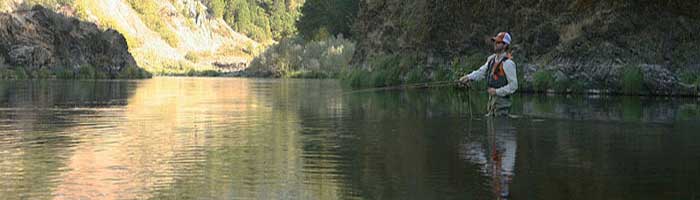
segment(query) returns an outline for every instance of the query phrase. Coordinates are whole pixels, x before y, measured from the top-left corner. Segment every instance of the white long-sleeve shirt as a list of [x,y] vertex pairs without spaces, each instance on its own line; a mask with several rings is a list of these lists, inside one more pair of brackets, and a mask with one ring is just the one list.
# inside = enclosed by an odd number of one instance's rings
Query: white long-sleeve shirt
[[[503,97],[512,94],[517,90],[518,86],[517,76],[516,69],[516,65],[513,61],[509,59],[503,63],[503,68],[505,72],[508,84],[500,88],[496,88],[496,95]],[[488,68],[489,61],[495,57],[499,60],[507,54],[504,53],[498,56],[495,54],[489,56],[485,64],[478,69],[474,71],[467,75],[470,80],[477,81],[486,78],[484,77],[491,72],[487,72]]]

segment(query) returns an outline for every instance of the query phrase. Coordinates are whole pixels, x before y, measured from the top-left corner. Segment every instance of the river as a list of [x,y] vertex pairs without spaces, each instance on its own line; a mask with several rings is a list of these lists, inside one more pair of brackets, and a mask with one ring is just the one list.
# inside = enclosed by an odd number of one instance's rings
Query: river
[[368,91],[360,92],[343,86],[336,80],[321,80],[157,77],[149,80],[125,81],[92,81],[36,80],[0,81],[0,199],[499,199],[700,199],[700,101],[694,98],[588,96],[553,96],[522,94],[514,96],[513,112],[520,118],[506,119],[483,118],[487,96],[484,92],[446,88]]

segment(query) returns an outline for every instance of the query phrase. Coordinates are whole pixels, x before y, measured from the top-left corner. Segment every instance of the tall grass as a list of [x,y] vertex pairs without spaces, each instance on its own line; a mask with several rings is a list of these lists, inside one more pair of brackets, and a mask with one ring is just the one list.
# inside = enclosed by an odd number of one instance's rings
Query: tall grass
[[372,87],[380,87],[420,83],[432,83],[442,81],[449,81],[456,80],[461,75],[449,65],[442,65],[427,67],[415,56],[393,54],[374,57],[369,59],[367,68],[362,68],[358,67],[346,70],[339,76],[342,82],[355,88]]

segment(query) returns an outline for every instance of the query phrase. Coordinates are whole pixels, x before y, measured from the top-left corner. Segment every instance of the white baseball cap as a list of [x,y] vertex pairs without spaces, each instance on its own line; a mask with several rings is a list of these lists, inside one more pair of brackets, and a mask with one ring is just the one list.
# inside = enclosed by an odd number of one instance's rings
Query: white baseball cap
[[492,41],[497,42],[504,42],[506,44],[510,45],[511,43],[511,37],[510,33],[506,32],[501,32],[496,35],[496,36],[491,38]]

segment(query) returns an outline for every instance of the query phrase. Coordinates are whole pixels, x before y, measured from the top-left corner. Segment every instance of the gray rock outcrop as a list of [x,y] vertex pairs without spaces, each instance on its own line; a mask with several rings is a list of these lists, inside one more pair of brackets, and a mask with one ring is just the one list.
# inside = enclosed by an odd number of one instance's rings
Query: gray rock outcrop
[[14,67],[23,67],[27,71],[37,70],[43,68],[51,70],[59,69],[76,71],[81,67],[89,66],[111,78],[116,78],[122,70],[132,67],[138,67],[134,59],[130,53],[124,36],[114,30],[110,29],[103,31],[93,23],[83,22],[75,18],[62,15],[41,6],[36,6],[28,11],[18,11],[11,13],[0,13],[0,56],[4,61],[4,65]]

